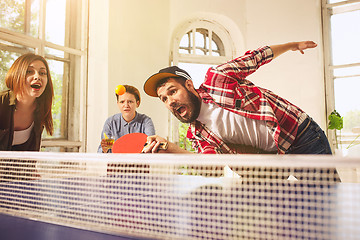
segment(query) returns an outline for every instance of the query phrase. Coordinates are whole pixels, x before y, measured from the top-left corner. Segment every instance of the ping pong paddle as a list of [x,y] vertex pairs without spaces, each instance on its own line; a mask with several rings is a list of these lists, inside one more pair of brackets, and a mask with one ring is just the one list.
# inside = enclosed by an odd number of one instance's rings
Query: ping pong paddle
[[[113,145],[112,150],[113,153],[141,153],[143,149],[146,144],[147,139],[147,135],[143,133],[131,133],[123,136],[116,140]],[[167,142],[165,143],[161,143],[159,147],[159,149],[167,150]]]

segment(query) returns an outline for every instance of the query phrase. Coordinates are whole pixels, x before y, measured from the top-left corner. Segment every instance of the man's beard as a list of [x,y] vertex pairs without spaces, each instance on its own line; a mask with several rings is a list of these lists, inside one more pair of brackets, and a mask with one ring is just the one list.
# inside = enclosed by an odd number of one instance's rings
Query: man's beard
[[[198,118],[200,112],[201,104],[201,100],[193,93],[187,89],[185,88],[187,92],[188,100],[188,102],[183,105],[187,105],[187,109],[188,113],[184,116],[180,116],[178,112],[176,110],[172,110],[173,115],[181,121],[181,122],[186,123],[190,123],[194,121]],[[182,104],[174,104],[173,109],[176,109],[180,105]]]

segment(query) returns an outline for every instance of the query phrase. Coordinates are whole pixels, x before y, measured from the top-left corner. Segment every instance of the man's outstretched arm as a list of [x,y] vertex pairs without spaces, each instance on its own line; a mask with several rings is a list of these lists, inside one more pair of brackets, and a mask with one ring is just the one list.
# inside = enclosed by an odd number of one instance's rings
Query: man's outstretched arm
[[314,48],[318,45],[315,42],[311,41],[303,41],[299,42],[291,42],[283,44],[275,45],[271,45],[270,48],[272,49],[274,56],[273,58],[275,58],[286,52],[291,50],[294,51],[299,51],[303,54],[304,54],[304,50],[310,48]]

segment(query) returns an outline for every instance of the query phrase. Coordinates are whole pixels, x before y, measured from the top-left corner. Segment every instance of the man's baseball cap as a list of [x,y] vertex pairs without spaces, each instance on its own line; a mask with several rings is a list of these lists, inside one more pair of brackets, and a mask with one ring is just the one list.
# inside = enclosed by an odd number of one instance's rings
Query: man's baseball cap
[[144,85],[144,90],[147,95],[154,97],[158,97],[157,93],[156,88],[158,82],[165,78],[172,77],[183,77],[183,78],[192,80],[189,74],[184,70],[176,66],[172,66],[160,70],[159,72],[153,75],[147,79]]

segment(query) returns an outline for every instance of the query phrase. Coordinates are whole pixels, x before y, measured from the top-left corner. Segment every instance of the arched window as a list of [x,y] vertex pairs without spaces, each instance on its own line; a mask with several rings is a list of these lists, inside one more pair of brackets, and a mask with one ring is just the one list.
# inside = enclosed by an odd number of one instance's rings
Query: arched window
[[[198,19],[193,19],[181,25],[175,32],[173,39],[173,44],[171,58],[171,64],[176,65],[188,72],[192,78],[195,88],[199,87],[203,81],[207,70],[213,66],[221,64],[233,58],[236,51],[228,30],[223,26],[217,22],[212,20]],[[186,132],[189,125],[181,123],[174,117],[170,114],[169,135],[170,141],[177,143],[184,148],[190,150],[191,147],[188,141],[186,141]]]
[[179,49],[179,53],[182,54],[208,55],[211,56],[224,56],[225,54],[224,50],[224,46],[219,36],[215,33],[208,29],[202,28],[196,28],[198,29],[193,29],[185,34],[182,38],[180,42]]

